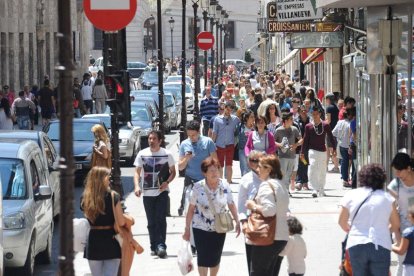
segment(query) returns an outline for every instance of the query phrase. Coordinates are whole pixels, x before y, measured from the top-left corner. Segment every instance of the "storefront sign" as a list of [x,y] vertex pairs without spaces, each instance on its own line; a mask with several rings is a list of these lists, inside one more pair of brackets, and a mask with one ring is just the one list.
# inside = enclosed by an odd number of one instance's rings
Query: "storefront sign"
[[[303,48],[305,49],[301,49],[301,58],[302,62],[307,59],[309,55],[313,53],[316,48]],[[316,58],[311,61],[314,62],[320,62],[324,60],[324,58],[323,53]]]
[[344,37],[343,32],[310,32],[306,33],[295,33],[291,34],[291,47],[295,49],[312,47],[313,48],[333,48],[342,47],[344,43]]
[[267,27],[268,32],[272,33],[273,32],[310,32],[311,30],[311,23],[304,23],[284,22],[272,21],[268,21],[268,29]]
[[314,19],[319,19],[323,17],[322,9],[316,9],[316,0],[276,0],[276,1],[268,3],[267,7],[267,11],[268,19],[272,19],[276,20],[280,22],[289,21],[300,21]]

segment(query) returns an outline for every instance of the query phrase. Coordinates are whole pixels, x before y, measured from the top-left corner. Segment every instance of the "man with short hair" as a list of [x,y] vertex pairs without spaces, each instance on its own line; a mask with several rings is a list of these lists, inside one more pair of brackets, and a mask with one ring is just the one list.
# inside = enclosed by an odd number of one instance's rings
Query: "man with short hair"
[[[338,120],[339,110],[335,103],[335,97],[333,93],[328,93],[325,98],[326,100],[326,124],[327,122],[330,126],[332,131],[336,127]],[[332,155],[332,161],[334,165],[334,167],[328,172],[339,173],[339,165],[338,158],[337,156],[332,154],[333,149],[333,145],[330,144],[329,139],[326,142],[328,148],[327,153],[327,161],[329,161],[329,159]]]
[[216,143],[217,150],[217,154],[218,158],[221,168],[220,174],[223,175],[223,169],[225,166],[226,172],[226,178],[229,184],[233,183],[232,182],[232,163],[234,154],[235,146],[235,131],[237,126],[240,122],[240,119],[236,116],[232,114],[234,106],[231,102],[226,102],[224,106],[224,115],[219,115],[214,119],[213,128],[212,140]]
[[326,181],[326,169],[322,169],[327,160],[325,140],[327,135],[334,148],[333,152],[336,154],[336,142],[332,134],[329,124],[322,121],[321,116],[322,111],[319,107],[315,106],[311,109],[312,113],[313,121],[305,126],[305,131],[302,148],[300,156],[301,161],[305,156],[307,152],[309,155],[309,182],[313,188],[312,197],[325,196],[324,188]]
[[28,130],[31,128],[30,117],[32,115],[34,115],[36,109],[35,105],[30,99],[26,98],[25,91],[20,91],[19,93],[19,97],[14,100],[11,107],[11,114],[13,114],[16,118],[16,119],[19,129],[24,130]]
[[[302,144],[303,140],[299,130],[293,125],[293,117],[292,113],[282,113],[282,126],[278,127],[275,131],[275,142],[278,148],[278,154],[280,162],[281,169],[283,176],[282,180],[286,188],[289,192],[289,185],[292,174],[295,169],[296,162],[299,162],[296,158],[296,148]],[[294,191],[294,185],[291,185],[291,190]]]
[[216,147],[212,139],[206,136],[200,135],[200,123],[195,120],[188,122],[186,126],[187,139],[182,142],[179,149],[179,158],[178,167],[180,171],[185,169],[184,189],[182,194],[181,203],[178,212],[179,216],[183,214],[185,199],[185,194],[188,188],[191,189],[194,183],[204,179],[204,176],[201,170],[201,165],[202,161],[209,157],[217,158]]
[[218,114],[219,108],[218,102],[218,98],[215,97],[211,95],[211,87],[206,87],[205,92],[205,97],[201,100],[200,107],[200,114],[202,118],[203,126],[203,135],[206,136],[208,135],[208,132],[210,121],[214,116]]
[[164,142],[164,136],[162,132],[153,130],[149,134],[148,139],[149,147],[140,151],[135,160],[134,165],[136,168],[134,178],[135,194],[138,198],[143,194],[143,201],[148,223],[148,228],[151,246],[151,255],[158,255],[161,259],[167,256],[166,247],[166,236],[167,224],[166,220],[169,188],[168,187],[176,175],[175,162],[171,152],[161,146]]

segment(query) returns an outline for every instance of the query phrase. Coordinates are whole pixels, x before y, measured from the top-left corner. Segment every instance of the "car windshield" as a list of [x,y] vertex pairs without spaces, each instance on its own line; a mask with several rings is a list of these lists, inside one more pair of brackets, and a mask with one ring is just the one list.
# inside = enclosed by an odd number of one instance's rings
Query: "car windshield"
[[181,96],[181,89],[177,89],[172,87],[164,87],[164,91],[166,92],[170,92],[173,93],[173,94],[178,101],[181,101],[182,97]]
[[128,62],[127,65],[128,69],[140,69],[140,68],[144,69],[146,68],[146,64],[139,62]]
[[[166,83],[164,87],[167,89],[170,87],[181,89],[181,83]],[[191,86],[188,84],[186,84],[186,93],[191,93]]]
[[[104,121],[105,127],[106,125],[109,129],[111,125],[111,117],[109,116],[89,116],[86,118],[91,119],[98,119],[102,121],[103,123]],[[108,107],[108,110],[104,111],[107,113],[105,114],[110,114],[110,109]]]
[[147,122],[150,121],[148,113],[145,107],[143,106],[131,105],[131,120],[134,121],[143,121]]
[[[167,78],[167,82],[181,82],[182,78],[182,76],[170,76]],[[185,79],[186,83],[191,83],[191,78],[187,77]]]
[[25,173],[24,169],[24,165],[22,160],[16,159],[12,159],[0,158],[0,182],[2,189],[3,199],[14,200],[19,200],[27,198],[27,190]]
[[173,95],[169,94],[165,94],[166,98],[167,106],[175,105],[174,104],[174,99]]
[[145,72],[143,75],[143,80],[149,82],[156,82],[157,84],[158,80],[158,74],[155,72]]
[[[73,122],[73,140],[76,141],[94,141],[94,136],[91,130],[91,128],[97,123],[91,122],[86,122],[76,121],[78,122]],[[51,123],[47,132],[47,133],[49,137],[52,141],[58,141],[60,140],[59,135],[59,123]]]

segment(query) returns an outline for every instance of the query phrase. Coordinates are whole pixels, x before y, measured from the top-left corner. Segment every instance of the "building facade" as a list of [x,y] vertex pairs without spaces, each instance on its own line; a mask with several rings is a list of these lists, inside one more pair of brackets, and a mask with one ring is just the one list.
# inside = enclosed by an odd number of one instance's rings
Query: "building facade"
[[[11,89],[16,91],[22,89],[24,85],[42,84],[45,75],[49,76],[50,80],[56,85],[58,76],[54,68],[58,62],[58,32],[57,1],[53,0],[20,0],[14,1],[0,0],[0,85],[9,85]],[[86,42],[83,38],[82,31],[82,13],[79,7],[83,1],[76,0],[72,0],[72,15],[73,45],[74,59],[80,71],[84,71],[87,65],[86,55],[82,53]]]

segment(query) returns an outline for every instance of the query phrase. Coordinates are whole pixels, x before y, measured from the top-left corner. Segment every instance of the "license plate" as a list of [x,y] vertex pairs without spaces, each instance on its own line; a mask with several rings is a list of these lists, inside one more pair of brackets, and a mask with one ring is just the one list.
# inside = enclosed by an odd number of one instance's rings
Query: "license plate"
[[82,170],[82,164],[76,164],[76,170]]

